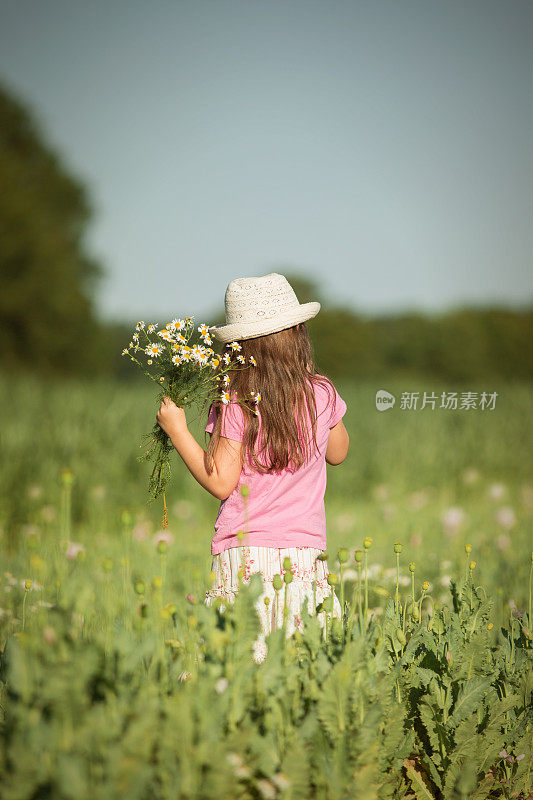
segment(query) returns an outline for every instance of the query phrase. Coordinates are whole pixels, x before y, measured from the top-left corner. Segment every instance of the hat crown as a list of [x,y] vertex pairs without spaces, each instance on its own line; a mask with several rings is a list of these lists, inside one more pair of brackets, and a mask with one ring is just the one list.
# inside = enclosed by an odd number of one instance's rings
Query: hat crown
[[225,292],[225,311],[227,324],[260,321],[274,318],[283,313],[299,307],[299,302],[293,289],[285,277],[277,273],[271,273],[260,277],[247,277],[236,279],[230,282]]

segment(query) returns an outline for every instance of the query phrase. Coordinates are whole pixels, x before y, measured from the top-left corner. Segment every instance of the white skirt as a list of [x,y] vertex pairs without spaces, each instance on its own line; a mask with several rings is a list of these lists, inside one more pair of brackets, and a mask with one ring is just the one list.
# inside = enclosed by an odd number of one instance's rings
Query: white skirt
[[[211,605],[215,597],[222,597],[230,602],[234,602],[239,586],[238,572],[242,568],[242,582],[248,584],[252,574],[260,572],[264,590],[255,603],[261,624],[261,632],[254,644],[254,661],[263,661],[267,654],[266,635],[277,628],[282,628],[284,618],[285,586],[277,593],[272,584],[274,575],[286,573],[282,563],[286,557],[290,558],[293,579],[287,586],[287,606],[286,637],[303,628],[302,607],[305,602],[309,615],[316,615],[325,632],[325,610],[316,614],[316,606],[332,593],[327,580],[329,572],[327,561],[317,560],[317,556],[324,551],[310,547],[294,547],[282,548],[242,545],[229,548],[212,557],[213,587],[205,593],[205,605]],[[327,614],[340,618],[342,613],[339,600],[334,593],[333,612]],[[264,601],[267,596],[270,600],[267,606]]]

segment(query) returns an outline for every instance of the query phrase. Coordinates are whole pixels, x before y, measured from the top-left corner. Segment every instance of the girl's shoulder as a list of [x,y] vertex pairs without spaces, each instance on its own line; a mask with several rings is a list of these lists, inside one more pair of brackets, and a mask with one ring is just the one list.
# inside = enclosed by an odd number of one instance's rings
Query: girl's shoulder
[[315,373],[312,385],[317,399],[327,404],[332,403],[337,393],[336,389],[330,378],[320,373]]
[[346,403],[340,395],[331,379],[324,375],[316,372],[315,376],[317,380],[312,382],[314,387],[317,410],[317,416],[324,415],[323,419],[329,420],[328,425],[336,424],[342,417],[345,413],[347,409]]

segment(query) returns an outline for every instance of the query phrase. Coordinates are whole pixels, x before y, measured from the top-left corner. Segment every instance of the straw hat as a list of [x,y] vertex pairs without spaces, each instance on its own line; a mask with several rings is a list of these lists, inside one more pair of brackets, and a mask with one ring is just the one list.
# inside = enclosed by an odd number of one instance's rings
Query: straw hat
[[300,304],[294,291],[285,277],[277,272],[259,277],[244,277],[231,281],[227,287],[225,295],[225,306],[226,324],[209,327],[209,332],[219,341],[225,343],[240,339],[247,339],[280,331],[315,317],[321,307],[319,302],[311,302]]

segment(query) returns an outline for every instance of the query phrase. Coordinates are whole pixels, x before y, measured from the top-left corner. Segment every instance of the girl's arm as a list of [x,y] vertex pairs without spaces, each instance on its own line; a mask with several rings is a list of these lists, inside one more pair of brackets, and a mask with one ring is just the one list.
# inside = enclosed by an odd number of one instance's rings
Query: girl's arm
[[349,436],[342,420],[340,420],[334,427],[330,429],[325,457],[326,461],[331,465],[337,465],[343,462],[347,456],[349,445]]
[[173,445],[195,479],[208,491],[220,500],[224,500],[232,493],[238,482],[242,470],[241,443],[221,436],[220,441],[215,453],[212,473],[208,474],[206,468],[206,453],[188,430],[184,410],[176,405],[168,398],[164,398],[156,417],[157,421],[169,436]]

